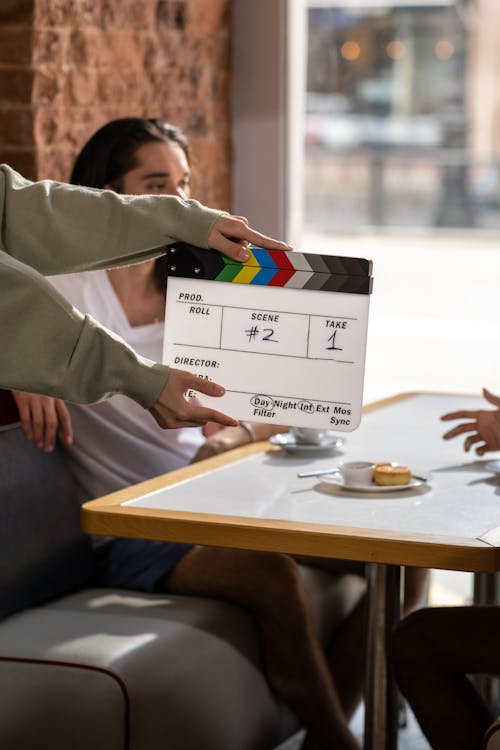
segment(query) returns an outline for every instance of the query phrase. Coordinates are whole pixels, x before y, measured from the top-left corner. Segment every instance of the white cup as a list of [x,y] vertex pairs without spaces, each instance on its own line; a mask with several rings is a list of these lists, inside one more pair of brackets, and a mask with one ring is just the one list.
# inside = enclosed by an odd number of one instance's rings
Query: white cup
[[312,445],[321,445],[329,434],[329,431],[320,429],[303,427],[292,427],[290,430],[297,444]]
[[372,482],[375,465],[374,463],[366,461],[352,461],[350,462],[346,462],[340,465],[339,468],[340,473],[346,485],[370,485]]

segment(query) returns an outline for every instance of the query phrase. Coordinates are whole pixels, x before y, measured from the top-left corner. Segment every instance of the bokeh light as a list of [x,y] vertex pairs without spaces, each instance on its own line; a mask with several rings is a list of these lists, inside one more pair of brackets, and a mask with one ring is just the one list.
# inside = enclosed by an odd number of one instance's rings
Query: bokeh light
[[346,40],[342,45],[341,50],[341,54],[343,58],[349,61],[354,61],[359,58],[361,53],[361,49],[360,45],[356,42],[351,40]]
[[388,57],[394,60],[398,60],[403,58],[406,53],[406,48],[404,44],[400,41],[396,40],[392,40],[387,44],[386,49],[386,53]]
[[446,60],[451,58],[455,51],[453,44],[447,40],[443,39],[439,40],[435,46],[435,53],[438,58],[442,60]]

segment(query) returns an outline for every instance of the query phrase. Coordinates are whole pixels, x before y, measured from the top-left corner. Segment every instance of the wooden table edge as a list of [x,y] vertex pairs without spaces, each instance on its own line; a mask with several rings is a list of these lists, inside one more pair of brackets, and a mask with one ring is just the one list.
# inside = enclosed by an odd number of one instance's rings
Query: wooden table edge
[[154,509],[113,506],[90,507],[87,503],[82,509],[82,527],[87,533],[217,546],[282,552],[290,554],[348,559],[389,564],[401,564],[402,559],[406,565],[478,572],[495,572],[500,566],[500,549],[480,539],[409,534],[395,536],[392,531],[365,529],[286,521]]

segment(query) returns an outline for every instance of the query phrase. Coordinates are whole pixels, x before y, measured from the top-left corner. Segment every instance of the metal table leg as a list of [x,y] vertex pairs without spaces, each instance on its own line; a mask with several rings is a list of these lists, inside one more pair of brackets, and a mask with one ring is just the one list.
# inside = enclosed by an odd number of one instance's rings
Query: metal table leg
[[371,563],[367,565],[368,603],[367,650],[365,697],[365,712],[364,745],[365,750],[396,750],[398,742],[398,700],[396,683],[387,662],[387,647],[393,629],[400,619],[401,605],[401,570],[399,566]]

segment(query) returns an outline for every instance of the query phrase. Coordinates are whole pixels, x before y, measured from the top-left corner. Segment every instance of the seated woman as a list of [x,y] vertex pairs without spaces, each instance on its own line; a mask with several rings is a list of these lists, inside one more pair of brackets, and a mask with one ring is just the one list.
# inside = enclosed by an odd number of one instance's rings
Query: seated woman
[[[306,595],[296,562],[289,555],[111,538],[95,548],[99,566],[97,584],[143,590],[210,596],[234,602],[251,611],[259,624],[265,664],[270,685],[293,710],[308,729],[304,747],[353,750],[360,746],[348,728],[348,719],[362,696],[364,668],[364,599],[333,638],[328,661],[315,634]],[[281,428],[260,423],[224,428],[205,436],[200,428],[161,431],[150,415],[120,395],[87,408],[17,391],[16,397],[25,434],[46,450],[52,449],[58,427],[85,499],[96,497],[254,440],[265,439]],[[191,191],[191,170],[188,144],[180,130],[160,121],[127,118],[108,123],[89,140],[76,160],[71,182],[97,188],[110,188],[121,193],[169,193],[188,198]],[[128,341],[139,353],[157,361],[161,356],[166,288],[164,260],[158,260],[107,271],[99,271],[54,278],[53,283],[72,302]],[[420,597],[425,577],[424,571],[411,571],[407,606],[412,606]],[[363,564],[330,561],[314,561],[326,569],[363,573]]]
[[[425,608],[411,615],[400,623],[394,634],[392,651],[397,680],[431,746],[437,750],[482,750],[484,733],[495,717],[480,696],[468,676],[475,674],[500,675],[500,651],[498,644],[500,629],[500,606],[467,606]],[[443,415],[442,420],[467,420],[454,427],[444,435],[445,440],[466,434],[464,449],[468,452],[476,444],[476,454],[482,457],[487,451],[500,451],[500,398],[485,389],[482,394],[496,408],[492,410],[463,410]]]

